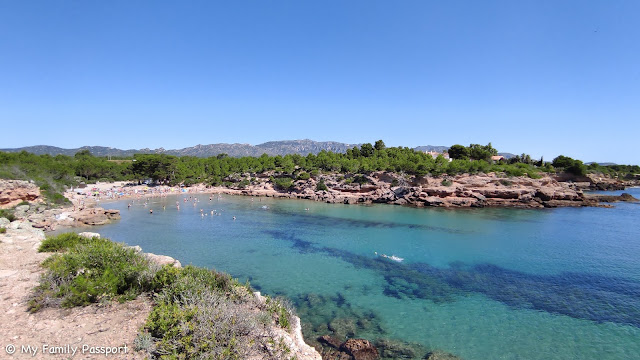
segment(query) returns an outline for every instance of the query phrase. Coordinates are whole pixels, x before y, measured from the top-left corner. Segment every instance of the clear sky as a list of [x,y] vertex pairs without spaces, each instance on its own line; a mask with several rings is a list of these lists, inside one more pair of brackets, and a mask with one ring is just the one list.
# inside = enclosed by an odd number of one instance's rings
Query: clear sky
[[0,148],[45,144],[69,148],[93,144],[123,148],[177,148],[221,142],[258,144],[270,140],[305,139],[361,143],[383,139],[388,146],[448,145],[490,142],[501,151],[529,154],[549,160],[560,154],[586,160],[640,164],[640,1],[512,1],[408,1],[343,0],[325,1],[32,1],[0,1]]

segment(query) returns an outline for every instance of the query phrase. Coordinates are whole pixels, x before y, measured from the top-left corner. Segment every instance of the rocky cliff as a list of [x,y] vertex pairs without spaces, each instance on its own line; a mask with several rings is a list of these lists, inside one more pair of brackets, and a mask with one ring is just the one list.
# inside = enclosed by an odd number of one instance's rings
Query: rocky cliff
[[[285,191],[275,190],[272,183],[264,177],[258,177],[254,183],[243,189],[217,189],[221,192],[240,193],[245,195],[266,196],[307,199],[332,203],[357,204],[384,203],[402,205],[448,207],[500,207],[535,208],[597,206],[602,199],[586,195],[576,183],[560,182],[549,175],[538,180],[525,177],[501,177],[495,174],[466,175],[435,177],[409,177],[387,172],[375,172],[370,175],[358,177],[356,182],[354,177],[335,175],[320,175],[315,179],[299,180],[294,183],[293,187]],[[625,201],[634,201],[632,197],[617,197],[606,200]],[[316,188],[321,180],[329,189],[320,191]]]
[[40,201],[41,197],[39,187],[29,181],[17,180],[8,180],[0,179],[0,209],[13,207],[23,201],[27,201],[31,202],[36,201]]

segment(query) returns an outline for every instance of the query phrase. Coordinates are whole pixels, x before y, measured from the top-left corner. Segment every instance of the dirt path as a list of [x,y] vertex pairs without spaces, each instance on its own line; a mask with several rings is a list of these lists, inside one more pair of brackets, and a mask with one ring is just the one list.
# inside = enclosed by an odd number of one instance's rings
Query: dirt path
[[[134,352],[133,343],[139,329],[143,324],[151,309],[151,302],[144,297],[122,304],[95,305],[71,309],[45,309],[33,315],[27,312],[28,294],[37,284],[43,269],[38,265],[50,254],[38,253],[37,248],[44,235],[41,230],[35,229],[25,222],[14,221],[5,234],[0,234],[0,359],[144,359],[144,354]],[[105,355],[107,348],[116,354]],[[8,355],[14,345],[15,353]],[[101,350],[102,354],[90,353]]]

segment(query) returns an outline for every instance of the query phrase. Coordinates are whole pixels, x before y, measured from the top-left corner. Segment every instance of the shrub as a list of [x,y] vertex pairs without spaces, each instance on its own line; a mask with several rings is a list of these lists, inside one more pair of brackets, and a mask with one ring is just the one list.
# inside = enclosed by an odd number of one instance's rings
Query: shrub
[[443,181],[442,179],[441,185],[446,186],[447,186],[447,187],[452,185],[452,182],[450,180],[446,179],[444,179]]
[[0,229],[0,234],[2,234],[6,233],[6,228],[2,227]]
[[365,184],[370,183],[370,181],[366,176],[362,175],[358,175],[353,178],[353,182],[360,184]]
[[513,182],[509,180],[505,179],[501,179],[499,182],[504,186],[509,186],[513,185]]
[[[60,193],[50,189],[43,191],[42,192],[49,206],[58,206],[71,204],[71,201],[65,197]],[[42,186],[41,189],[42,190]]]
[[[252,354],[261,354],[260,358],[281,359],[287,352],[286,347],[276,347],[268,326],[275,322],[285,328],[289,327],[291,314],[283,300],[273,301],[267,298],[265,304],[258,302],[248,286],[242,285],[226,274],[192,266],[188,266],[183,269],[164,268],[156,273],[156,279],[165,286],[156,297],[156,305],[148,318],[143,331],[138,337],[136,346],[141,349],[147,349],[152,358],[180,358],[235,359],[248,358]],[[156,339],[155,344],[149,344],[149,339]]]
[[16,218],[12,210],[4,209],[0,209],[0,218],[6,218],[11,222],[12,222],[16,220]]
[[281,327],[290,331],[290,327],[294,313],[293,307],[288,299],[282,298],[273,298],[267,297],[266,299],[267,311],[274,317],[277,324]]
[[303,172],[299,174],[297,178],[299,180],[307,180],[311,178],[310,174],[306,172]]
[[505,172],[507,176],[513,177],[524,176],[526,173],[525,169],[522,168],[517,166],[511,165],[506,165],[504,168],[504,172]]
[[391,187],[395,187],[399,185],[399,181],[397,179],[393,179],[391,183]]
[[328,191],[328,187],[326,185],[323,180],[321,180],[317,183],[316,187],[316,191]]
[[287,177],[282,177],[284,178],[274,178],[273,181],[274,185],[276,189],[285,190],[286,190],[290,189],[293,185],[293,181],[292,179]]
[[47,270],[40,280],[40,284],[35,290],[29,302],[29,311],[34,312],[46,306],[74,307],[111,299],[122,301],[132,299],[141,293],[150,289],[154,276],[155,268],[144,255],[137,253],[121,244],[115,243],[107,239],[94,238],[82,240],[72,235],[54,237],[53,241],[48,242],[47,248],[58,249],[67,249],[67,253],[55,255],[49,258],[42,264]]
[[248,179],[244,179],[238,183],[237,186],[239,188],[243,189],[250,184],[250,180]]
[[78,245],[83,244],[88,244],[92,240],[78,235],[78,234],[70,232],[57,235],[58,236],[49,237],[42,241],[38,249],[38,252],[52,252],[65,251]]

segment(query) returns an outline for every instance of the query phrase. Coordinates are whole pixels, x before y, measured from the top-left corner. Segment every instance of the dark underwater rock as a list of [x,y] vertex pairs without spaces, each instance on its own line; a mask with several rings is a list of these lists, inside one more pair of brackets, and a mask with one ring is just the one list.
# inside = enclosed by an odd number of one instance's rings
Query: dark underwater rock
[[353,356],[354,360],[374,360],[379,358],[378,349],[377,351],[376,347],[367,340],[363,339],[348,339],[345,343],[341,345],[340,349],[350,355]]

